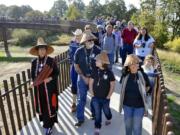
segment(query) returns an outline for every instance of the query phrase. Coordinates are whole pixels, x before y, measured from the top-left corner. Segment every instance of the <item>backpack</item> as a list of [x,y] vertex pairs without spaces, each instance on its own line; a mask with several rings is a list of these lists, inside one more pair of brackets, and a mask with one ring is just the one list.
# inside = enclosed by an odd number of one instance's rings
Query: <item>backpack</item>
[[[115,46],[115,36],[112,32],[114,43]],[[106,34],[106,32],[103,36],[103,39],[105,38]],[[103,40],[103,41],[104,41],[105,40]]]

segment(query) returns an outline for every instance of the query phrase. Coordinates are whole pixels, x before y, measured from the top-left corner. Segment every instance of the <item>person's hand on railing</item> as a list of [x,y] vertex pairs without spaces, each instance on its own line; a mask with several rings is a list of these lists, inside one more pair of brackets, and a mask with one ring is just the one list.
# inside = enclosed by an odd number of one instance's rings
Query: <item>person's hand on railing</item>
[[44,81],[45,83],[49,83],[52,79],[52,77],[48,77],[50,78],[46,78]]
[[34,86],[32,81],[29,86],[29,89],[33,89]]

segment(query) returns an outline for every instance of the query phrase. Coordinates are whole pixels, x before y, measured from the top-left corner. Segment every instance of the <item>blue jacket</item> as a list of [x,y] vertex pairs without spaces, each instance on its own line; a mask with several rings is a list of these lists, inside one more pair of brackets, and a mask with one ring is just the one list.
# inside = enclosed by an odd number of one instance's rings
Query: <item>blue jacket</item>
[[79,43],[77,43],[77,42],[72,40],[70,43],[68,52],[69,54],[70,65],[71,64],[75,63],[74,62],[74,55],[76,51],[79,47]]

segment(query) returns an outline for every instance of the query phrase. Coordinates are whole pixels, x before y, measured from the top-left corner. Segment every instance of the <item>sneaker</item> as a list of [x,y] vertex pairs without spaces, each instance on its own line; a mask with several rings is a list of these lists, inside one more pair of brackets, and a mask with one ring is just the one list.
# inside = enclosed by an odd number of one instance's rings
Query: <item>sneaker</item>
[[91,120],[95,120],[95,116],[93,115],[91,115],[90,118]]
[[100,133],[99,129],[95,129],[94,135],[100,135]]
[[52,128],[46,128],[45,131],[46,129],[45,135],[51,135],[52,133]]
[[79,127],[85,122],[83,121],[77,121],[75,124],[75,126]]
[[105,122],[106,127],[107,126],[111,124],[111,122],[112,121],[108,120],[106,121]]
[[74,102],[71,107],[71,112],[73,112],[71,113],[76,112],[76,104]]

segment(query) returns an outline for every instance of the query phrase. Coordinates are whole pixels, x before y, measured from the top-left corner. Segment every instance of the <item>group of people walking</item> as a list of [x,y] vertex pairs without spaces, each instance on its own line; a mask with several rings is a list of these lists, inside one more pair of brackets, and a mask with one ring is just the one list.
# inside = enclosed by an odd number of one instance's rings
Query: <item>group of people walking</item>
[[[85,122],[85,109],[87,97],[87,93],[89,92],[92,98],[90,103],[91,119],[94,120],[94,126],[95,128],[94,135],[99,135],[102,121],[102,110],[104,113],[106,118],[105,125],[107,126],[111,123],[112,115],[110,107],[110,100],[115,88],[115,77],[113,71],[113,67],[114,63],[120,63],[119,58],[120,56],[122,60],[121,65],[123,66],[121,78],[118,82],[121,84],[119,89],[120,93],[120,101],[119,110],[124,112],[124,120],[126,132],[126,135],[142,135],[142,122],[143,116],[147,114],[148,107],[147,102],[147,93],[151,94],[153,91],[154,83],[156,75],[156,65],[152,53],[154,46],[154,39],[148,33],[147,29],[143,27],[138,31],[134,29],[133,22],[129,21],[127,27],[120,29],[118,25],[112,25],[107,23],[105,26],[101,25],[97,25],[97,31],[94,32],[90,25],[86,25],[84,31],[77,29],[73,34],[74,36],[69,46],[69,59],[71,66],[70,74],[71,78],[71,83],[72,101],[71,112],[76,114],[77,121],[74,126],[79,127]],[[30,53],[37,56],[32,62],[31,74],[35,93],[35,104],[36,110],[39,115],[40,121],[43,121],[43,125],[46,135],[52,134],[52,127],[57,120],[58,100],[57,101],[58,92],[56,83],[59,72],[55,60],[47,55],[53,52],[53,48],[45,43],[43,39],[39,38],[37,42],[37,45],[31,48]]]

